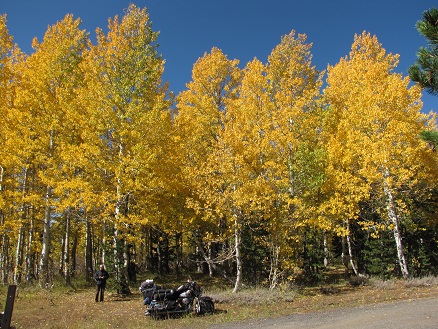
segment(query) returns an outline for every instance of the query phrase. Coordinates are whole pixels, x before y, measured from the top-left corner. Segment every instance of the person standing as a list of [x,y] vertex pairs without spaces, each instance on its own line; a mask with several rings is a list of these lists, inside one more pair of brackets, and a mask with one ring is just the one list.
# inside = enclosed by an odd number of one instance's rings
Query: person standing
[[[97,289],[96,290],[95,302],[99,302],[97,301],[103,302],[104,300],[104,293],[106,285],[106,282],[109,277],[108,273],[105,269],[104,264],[100,265],[100,269],[95,272],[94,275],[94,281],[95,279]],[[100,300],[99,297],[99,293],[100,295]]]

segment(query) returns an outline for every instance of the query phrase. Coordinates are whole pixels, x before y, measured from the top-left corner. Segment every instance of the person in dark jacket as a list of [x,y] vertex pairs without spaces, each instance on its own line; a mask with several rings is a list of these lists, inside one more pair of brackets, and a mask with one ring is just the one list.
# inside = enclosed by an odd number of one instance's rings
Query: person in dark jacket
[[94,281],[95,279],[97,289],[96,290],[95,302],[99,302],[99,293],[100,295],[100,302],[104,302],[104,293],[106,285],[106,282],[109,277],[108,273],[105,269],[104,264],[100,265],[100,269],[94,273]]

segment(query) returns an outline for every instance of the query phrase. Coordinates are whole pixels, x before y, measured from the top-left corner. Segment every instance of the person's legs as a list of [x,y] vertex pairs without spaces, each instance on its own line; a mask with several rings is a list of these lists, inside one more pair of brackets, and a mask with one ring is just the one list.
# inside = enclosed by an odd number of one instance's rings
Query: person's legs
[[98,284],[96,287],[96,291],[95,302],[98,302],[99,293],[100,287]]
[[105,288],[106,287],[102,286],[101,287],[100,302],[103,302],[104,300],[104,294]]

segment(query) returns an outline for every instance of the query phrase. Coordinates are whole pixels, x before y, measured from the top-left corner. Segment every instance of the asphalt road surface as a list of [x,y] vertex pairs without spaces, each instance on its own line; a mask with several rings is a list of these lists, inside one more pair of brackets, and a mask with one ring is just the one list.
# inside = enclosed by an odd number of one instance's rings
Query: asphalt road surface
[[438,329],[438,297],[436,298],[429,298],[386,303],[349,308],[343,308],[326,311],[294,314],[287,316],[277,318],[248,320],[248,321],[224,325],[214,326],[211,328],[220,329],[261,329],[331,329]]

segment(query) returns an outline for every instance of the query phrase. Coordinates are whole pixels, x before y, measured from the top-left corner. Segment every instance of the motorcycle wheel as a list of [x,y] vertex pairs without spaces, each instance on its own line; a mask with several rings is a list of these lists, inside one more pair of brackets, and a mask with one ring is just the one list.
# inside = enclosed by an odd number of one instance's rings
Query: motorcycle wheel
[[214,312],[214,305],[213,301],[209,300],[198,300],[195,305],[195,311],[197,315],[213,314]]
[[213,301],[209,300],[205,300],[207,301],[204,301],[205,305],[205,314],[214,314],[214,311],[215,309]]

